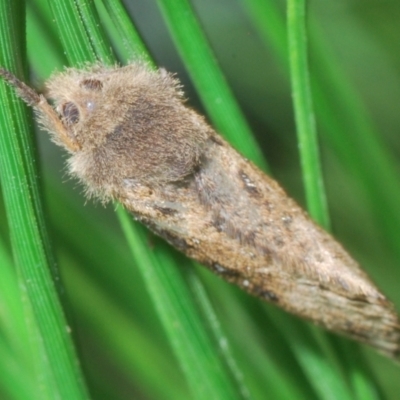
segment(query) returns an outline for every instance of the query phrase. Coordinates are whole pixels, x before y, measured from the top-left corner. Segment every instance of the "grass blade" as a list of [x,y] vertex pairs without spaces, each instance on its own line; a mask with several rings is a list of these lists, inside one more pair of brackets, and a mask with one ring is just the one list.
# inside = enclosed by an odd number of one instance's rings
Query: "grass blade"
[[[53,279],[55,278],[54,263],[51,253],[38,190],[37,174],[32,141],[26,117],[26,110],[10,88],[5,88],[5,83],[1,81],[1,94],[2,106],[0,110],[0,127],[2,133],[0,143],[0,175],[9,228],[14,260],[16,264],[21,286],[26,294],[27,305],[25,310],[30,338],[30,342],[38,383],[42,398],[86,399],[87,395],[69,334],[66,328],[67,324],[56,291]],[[14,71],[20,69],[21,61],[15,50],[24,46],[21,20],[22,16],[18,17],[16,2],[2,1],[0,5],[2,8],[0,14],[1,37],[0,64]]]
[[306,13],[306,2],[303,0],[288,0],[287,11],[287,18],[289,46],[289,56],[293,99],[296,119],[297,131],[305,190],[306,189],[307,207],[311,216],[322,226],[329,230],[330,225],[323,181],[319,158],[316,127],[312,98],[309,74],[308,61],[307,42],[306,25],[305,21]]

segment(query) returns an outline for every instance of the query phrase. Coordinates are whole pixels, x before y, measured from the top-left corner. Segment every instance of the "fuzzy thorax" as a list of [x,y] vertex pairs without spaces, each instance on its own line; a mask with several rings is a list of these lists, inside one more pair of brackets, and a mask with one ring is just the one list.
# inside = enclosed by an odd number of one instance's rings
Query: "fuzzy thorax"
[[[164,70],[154,71],[144,64],[138,63],[121,68],[96,65],[83,70],[69,69],[52,77],[48,83],[49,95],[54,101],[60,120],[68,133],[78,144],[79,149],[72,152],[69,164],[71,173],[85,183],[89,193],[107,197],[113,194],[125,179],[129,179],[139,183],[144,182],[148,185],[177,181],[192,173],[197,166],[210,129],[201,117],[183,104],[183,95],[178,81]],[[68,144],[62,143],[69,151]]]

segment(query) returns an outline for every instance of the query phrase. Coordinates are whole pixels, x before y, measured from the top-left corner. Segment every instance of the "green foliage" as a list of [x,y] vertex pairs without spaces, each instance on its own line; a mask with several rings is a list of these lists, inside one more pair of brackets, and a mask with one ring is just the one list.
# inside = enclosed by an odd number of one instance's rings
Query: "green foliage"
[[[0,210],[0,397],[6,399],[77,399],[86,397],[85,383],[93,399],[212,399],[361,399],[396,398],[399,388],[396,365],[365,348],[322,331],[240,292],[191,262],[137,224],[118,206],[116,211],[84,200],[76,183],[64,179],[62,153],[38,130],[38,152],[29,127],[32,115],[0,81],[0,174],[3,197]],[[38,88],[52,71],[87,62],[124,63],[141,57],[177,72],[185,82],[187,73],[212,124],[243,153],[264,168],[266,164],[262,154],[267,154],[271,170],[293,196],[302,202],[301,177],[312,214],[322,223],[327,224],[321,168],[322,164],[333,231],[396,303],[400,304],[398,261],[399,257],[400,201],[397,126],[398,82],[400,58],[390,29],[398,33],[395,15],[400,13],[398,2],[370,0],[364,8],[335,1],[308,5],[308,19],[304,20],[304,1],[292,0],[283,5],[271,0],[251,0],[190,3],[186,0],[147,2],[132,2],[131,18],[119,0],[26,1],[27,40],[24,33],[25,5],[22,1],[0,0],[0,64],[21,75],[30,68]],[[306,95],[295,103],[297,122],[306,121],[296,140],[289,86],[289,62],[295,101],[298,91]],[[190,104],[199,109],[190,85],[185,85]],[[378,7],[380,19],[374,20],[367,11]],[[313,114],[316,119],[319,145],[313,125]],[[78,352],[72,349],[69,329]],[[176,49],[185,71],[177,63]],[[290,13],[286,25],[285,6]],[[149,55],[141,37],[152,51]],[[61,271],[61,285],[55,266]],[[151,12],[157,4],[160,12]]]

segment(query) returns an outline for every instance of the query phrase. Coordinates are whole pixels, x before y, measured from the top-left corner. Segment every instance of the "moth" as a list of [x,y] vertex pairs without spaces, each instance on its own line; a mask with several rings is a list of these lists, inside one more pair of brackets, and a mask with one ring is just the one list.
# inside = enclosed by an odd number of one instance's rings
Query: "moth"
[[54,106],[5,69],[0,69],[0,75],[17,90],[18,95],[36,111],[38,120],[56,144],[65,148],[69,154],[68,165],[70,173],[84,184],[87,196],[95,196],[103,201],[116,200],[123,204],[138,220],[189,257],[198,261],[226,280],[239,286],[249,293],[330,330],[368,344],[387,356],[398,358],[400,333],[399,321],[393,306],[377,288],[354,260],[332,236],[317,226],[295,202],[289,198],[277,182],[266,175],[234,149],[206,123],[204,118],[185,105],[182,89],[178,80],[163,69],[153,70],[143,63],[137,62],[123,67],[96,64],[82,69],[70,68],[51,77],[47,83],[48,95],[54,102]]

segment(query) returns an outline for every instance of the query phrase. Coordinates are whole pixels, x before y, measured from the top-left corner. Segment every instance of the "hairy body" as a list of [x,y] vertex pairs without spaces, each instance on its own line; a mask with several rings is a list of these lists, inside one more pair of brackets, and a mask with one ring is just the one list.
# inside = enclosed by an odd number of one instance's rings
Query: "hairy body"
[[202,263],[219,275],[250,293],[331,330],[369,344],[388,356],[397,357],[399,352],[400,331],[398,319],[391,303],[386,299],[338,242],[316,225],[296,203],[287,196],[280,186],[237,152],[208,125],[203,118],[185,105],[179,82],[164,70],[152,71],[145,64],[135,63],[122,68],[97,65],[80,70],[71,68],[48,81],[49,94],[55,101],[55,110],[40,96],[5,70],[0,69],[0,74],[16,87],[21,97],[35,108],[42,124],[50,133],[55,142],[66,148],[71,154],[69,161],[70,172],[84,183],[89,196],[96,196],[104,200],[115,199],[121,202],[135,217],[182,252]]

